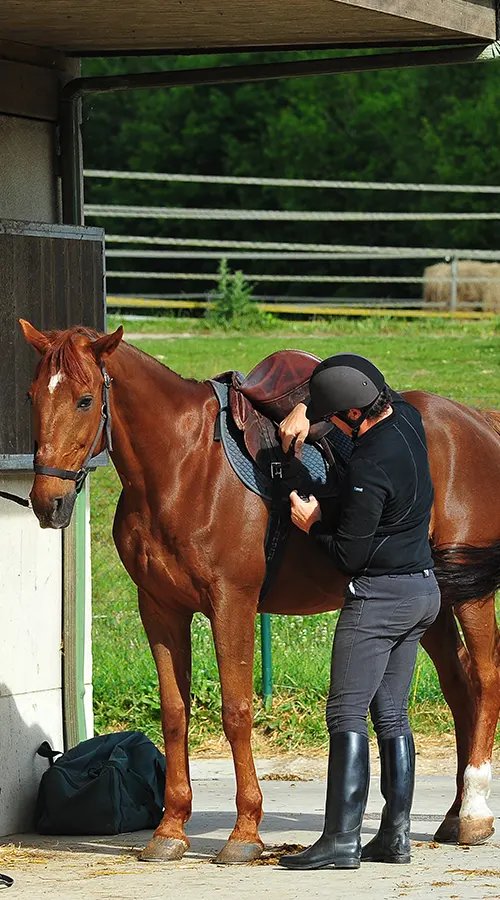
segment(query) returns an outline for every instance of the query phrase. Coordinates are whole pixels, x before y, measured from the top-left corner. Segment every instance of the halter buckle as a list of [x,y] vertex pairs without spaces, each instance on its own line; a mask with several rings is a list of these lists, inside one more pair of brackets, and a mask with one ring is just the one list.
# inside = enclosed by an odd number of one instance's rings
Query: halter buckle
[[75,473],[75,489],[77,494],[80,493],[88,473],[88,469],[82,468]]

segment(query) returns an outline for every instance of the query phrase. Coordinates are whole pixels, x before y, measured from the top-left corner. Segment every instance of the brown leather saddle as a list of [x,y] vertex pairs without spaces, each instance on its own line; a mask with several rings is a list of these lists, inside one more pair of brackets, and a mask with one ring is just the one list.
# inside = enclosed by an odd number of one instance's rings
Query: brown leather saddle
[[[278,433],[278,425],[300,402],[307,403],[309,399],[309,380],[320,359],[309,353],[297,350],[281,350],[270,355],[256,365],[245,378],[240,372],[231,372],[231,386],[229,392],[229,405],[234,423],[243,433],[246,447],[251,457],[261,466],[264,461],[263,457],[270,456],[274,452],[278,458],[282,455],[281,444]],[[330,465],[334,462],[329,445],[321,440],[333,427],[328,423],[320,423],[311,427],[307,442],[320,444]],[[288,464],[293,467],[293,453],[289,455]]]

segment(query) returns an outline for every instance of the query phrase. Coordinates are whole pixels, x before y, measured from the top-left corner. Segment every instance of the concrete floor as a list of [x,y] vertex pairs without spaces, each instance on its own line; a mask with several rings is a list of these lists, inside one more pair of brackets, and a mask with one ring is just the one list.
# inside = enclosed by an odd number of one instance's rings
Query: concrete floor
[[[31,900],[71,900],[97,898],[101,900],[204,900],[208,896],[245,900],[270,897],[274,900],[298,900],[304,898],[388,900],[401,897],[470,900],[500,897],[500,835],[482,846],[471,848],[433,845],[432,836],[454,795],[454,779],[448,775],[423,775],[418,777],[412,819],[413,862],[408,867],[366,863],[355,872],[327,870],[294,873],[269,865],[226,867],[211,865],[211,860],[224,843],[234,823],[234,777],[230,760],[208,760],[193,760],[194,812],[187,829],[192,847],[181,862],[166,865],[138,863],[136,850],[146,843],[151,833],[142,832],[108,838],[44,838],[34,835],[16,835],[3,839],[4,845],[11,842],[26,850],[11,869],[1,863],[1,870],[15,877],[15,884],[4,897]],[[266,813],[260,830],[267,847],[289,843],[310,844],[322,829],[325,786],[322,776],[326,761],[288,760],[258,760]],[[376,832],[382,803],[377,776],[373,776],[363,830],[364,841]],[[500,790],[494,781],[490,804],[496,816],[500,815]],[[307,780],[281,780],[295,775]],[[33,852],[30,848],[37,848],[32,859],[23,858]]]

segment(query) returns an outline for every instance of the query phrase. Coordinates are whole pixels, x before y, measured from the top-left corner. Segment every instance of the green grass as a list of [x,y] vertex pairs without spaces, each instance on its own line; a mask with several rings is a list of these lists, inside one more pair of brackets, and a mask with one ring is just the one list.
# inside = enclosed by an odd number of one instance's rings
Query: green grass
[[[497,406],[500,365],[500,330],[496,321],[459,323],[440,320],[409,322],[386,319],[299,323],[282,321],[264,334],[220,334],[208,332],[202,320],[175,319],[125,322],[126,332],[145,332],[148,337],[140,340],[140,347],[186,377],[205,378],[234,367],[247,372],[259,359],[284,346],[302,348],[322,356],[348,349],[369,356],[381,367],[391,385],[399,390],[417,386],[477,405]],[[94,646],[94,680],[96,729],[139,728],[161,743],[159,699],[155,668],[138,614],[135,588],[119,562],[111,536],[112,517],[119,491],[117,475],[111,467],[92,475]],[[274,697],[273,706],[269,713],[256,701],[256,728],[274,745],[285,750],[326,746],[324,708],[328,687],[331,647],[337,613],[306,617],[272,617]],[[220,691],[208,620],[196,615],[193,626],[193,713],[190,737],[192,747],[198,747],[220,733]],[[450,730],[451,717],[442,699],[434,668],[421,649],[409,702],[414,728],[425,733]],[[260,692],[260,649],[258,633],[254,692]],[[173,335],[166,340],[148,335],[159,332]],[[110,331],[120,321],[115,317],[109,324]],[[174,337],[180,333],[190,333],[192,337]]]

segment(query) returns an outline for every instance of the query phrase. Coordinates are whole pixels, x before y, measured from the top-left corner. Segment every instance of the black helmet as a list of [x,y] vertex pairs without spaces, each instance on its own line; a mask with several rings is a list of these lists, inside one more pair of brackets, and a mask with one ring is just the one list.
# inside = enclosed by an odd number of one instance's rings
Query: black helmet
[[312,423],[320,421],[339,412],[355,408],[361,409],[371,406],[379,396],[386,385],[384,376],[374,364],[364,357],[350,353],[338,353],[322,361],[313,371],[310,381],[310,400],[305,413]]

